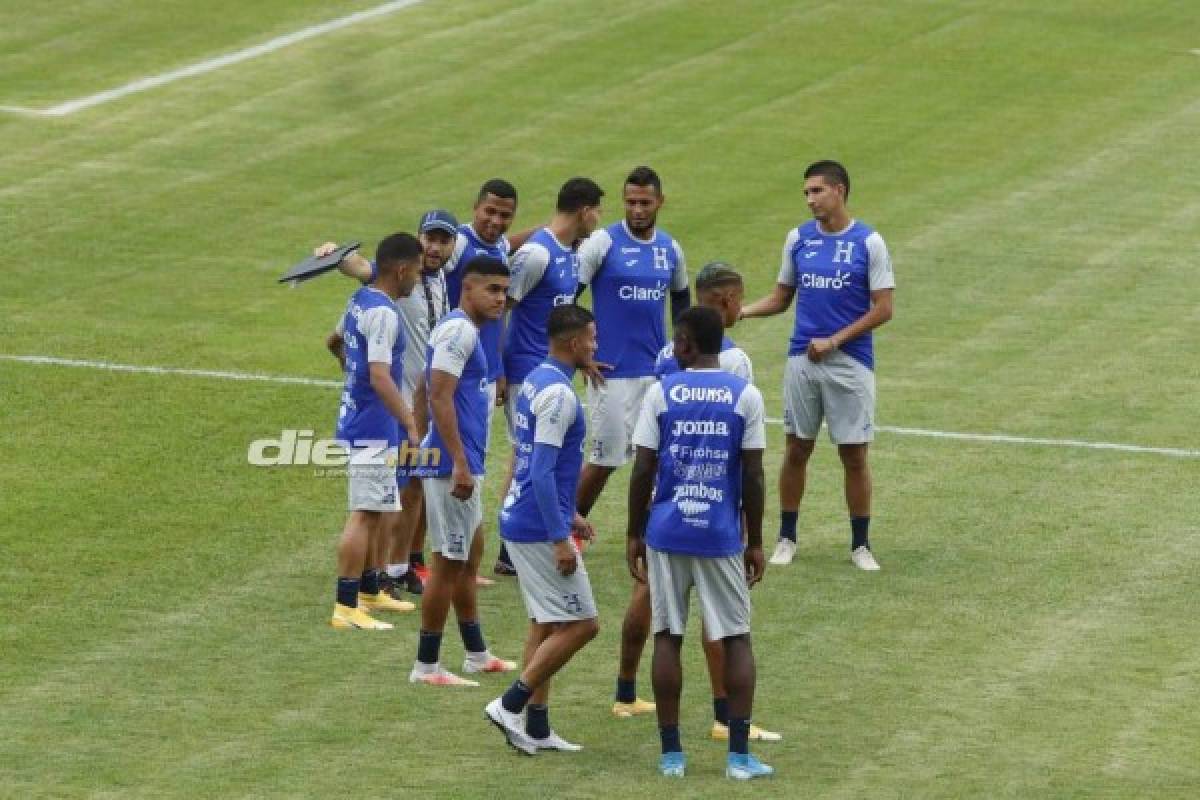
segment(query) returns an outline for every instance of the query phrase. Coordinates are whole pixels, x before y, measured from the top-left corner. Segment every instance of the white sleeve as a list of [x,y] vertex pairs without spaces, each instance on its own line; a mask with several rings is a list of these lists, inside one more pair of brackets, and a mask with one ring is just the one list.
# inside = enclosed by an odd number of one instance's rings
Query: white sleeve
[[344,336],[345,332],[345,311],[338,317],[334,330],[335,334],[340,337]]
[[866,245],[868,252],[868,262],[869,270],[868,274],[869,290],[872,291],[895,288],[895,281],[889,251],[881,235],[874,231],[866,238]]
[[432,350],[431,369],[435,369],[460,377],[476,346],[479,332],[469,320],[461,318],[454,318],[436,328],[430,342]]
[[658,417],[667,408],[661,383],[655,383],[647,392],[633,434],[632,441],[633,445],[658,450],[660,441]]
[[689,280],[684,253],[682,248],[678,241],[673,240],[672,242],[677,258],[678,263],[672,275],[671,288],[672,291],[681,291],[689,288]]
[[359,328],[367,342],[367,362],[392,364],[392,351],[396,343],[399,326],[398,316],[394,310],[381,306],[375,306],[364,311],[359,320]]
[[533,243],[527,243],[520,248],[513,257],[510,267],[511,273],[511,281],[508,291],[508,296],[518,302],[532,290],[541,281],[549,262],[549,253],[546,248],[539,244]]
[[745,380],[753,384],[753,370],[751,360],[742,348],[734,347],[720,353],[719,360],[721,369]]
[[673,342],[669,342],[658,353],[655,360],[655,370],[656,372],[661,369],[667,360],[673,357]]
[[580,283],[589,285],[600,270],[607,255],[612,246],[612,239],[607,230],[601,229],[596,231],[583,242],[578,251],[579,274],[578,278]]
[[535,419],[534,444],[547,444],[561,448],[566,435],[576,416],[577,410],[576,398],[571,388],[565,384],[557,383],[546,387],[535,396],[530,405],[530,409]]
[[798,229],[793,229],[788,235],[783,246],[780,271],[777,278],[777,283],[789,286],[795,286],[794,269],[792,259],[792,251],[799,239],[799,233]]
[[765,423],[765,411],[764,402],[761,394],[755,386],[748,385],[739,398],[735,411],[743,417],[745,421],[742,444],[742,449],[765,449],[766,444]]
[[460,232],[456,237],[456,241],[454,250],[451,256],[443,267],[443,272],[447,273],[454,272],[459,266],[463,255],[469,243],[466,235]]

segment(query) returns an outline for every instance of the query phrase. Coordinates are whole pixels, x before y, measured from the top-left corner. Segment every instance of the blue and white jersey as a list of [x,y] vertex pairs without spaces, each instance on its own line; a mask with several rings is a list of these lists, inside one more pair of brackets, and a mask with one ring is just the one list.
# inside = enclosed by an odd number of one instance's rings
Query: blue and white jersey
[[[507,540],[518,542],[556,541],[566,538],[576,511],[576,490],[582,464],[586,424],[582,406],[572,386],[572,370],[553,360],[547,360],[527,375],[517,397],[513,418],[515,461],[514,478],[499,515],[501,537]],[[549,528],[540,511],[532,482],[531,466],[535,444],[547,444],[559,449],[553,473],[560,517],[553,528]]]
[[[870,308],[871,291],[895,288],[895,283],[889,253],[882,237],[869,226],[854,220],[842,231],[831,234],[822,232],[816,220],[809,220],[789,233],[784,245],[778,283],[793,287],[797,290],[795,324],[788,355],[803,355],[813,338],[826,338],[862,317]],[[841,344],[840,349],[869,368],[874,366],[872,333],[868,333]]]
[[[484,475],[487,429],[492,409],[488,389],[487,364],[477,327],[460,309],[455,309],[438,324],[431,335],[427,359],[426,381],[432,393],[431,372],[437,370],[457,376],[459,380],[453,398],[459,433],[470,470],[474,475]],[[446,448],[432,411],[432,395],[429,430],[421,447],[438,450],[441,457],[428,459],[430,466],[409,468],[409,475],[416,477],[444,477],[452,474],[453,466],[451,454]]]
[[[753,372],[752,363],[748,355],[727,336],[724,336],[718,358],[719,368],[724,371],[737,376],[753,384]],[[673,349],[673,343],[668,342],[659,353],[655,361],[654,374],[656,378],[661,379],[666,376],[681,371],[679,363],[675,357]]]
[[405,339],[395,303],[384,291],[365,285],[352,295],[337,328],[344,338],[345,380],[336,427],[336,438],[352,444],[356,442],[387,442],[388,446],[396,446],[407,434],[378,396],[371,384],[369,363],[389,363],[391,376],[398,386],[403,382]]
[[504,373],[511,386],[519,385],[531,371],[545,359],[548,353],[547,324],[551,310],[556,306],[574,303],[578,282],[577,256],[570,246],[561,244],[547,228],[541,228],[514,254],[511,264],[512,278],[507,295],[516,302],[510,313],[504,341]]
[[690,369],[667,376],[648,390],[633,437],[633,445],[654,449],[659,454],[656,482],[646,534],[646,543],[657,551],[713,558],[741,553],[741,488],[742,450],[765,449],[765,413],[761,392],[743,379],[717,369]]
[[590,285],[598,339],[597,361],[614,366],[605,377],[618,378],[641,377],[654,374],[655,357],[666,341],[665,316],[669,292],[688,289],[688,278],[683,250],[671,236],[657,228],[650,240],[635,238],[623,220],[591,235],[579,248],[579,283]]
[[[476,256],[489,256],[508,265],[510,247],[507,239],[503,235],[497,243],[486,243],[470,224],[462,224],[459,228],[454,252],[443,269],[446,275],[447,295],[451,307],[458,308],[461,296],[462,276],[460,267]],[[500,357],[500,344],[502,335],[503,323],[500,319],[484,323],[479,330],[489,368],[488,372],[489,380],[494,381],[503,374],[503,364]]]

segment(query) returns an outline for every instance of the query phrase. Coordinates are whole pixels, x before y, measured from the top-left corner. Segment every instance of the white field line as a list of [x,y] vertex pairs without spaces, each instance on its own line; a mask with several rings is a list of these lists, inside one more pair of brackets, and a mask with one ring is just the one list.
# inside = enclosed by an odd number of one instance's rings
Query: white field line
[[[164,375],[175,375],[226,380],[314,386],[328,388],[340,388],[344,382],[336,380],[228,371],[122,364],[104,361],[85,360],[33,355],[0,354],[0,361],[31,364],[83,368],[119,372]],[[877,426],[876,431],[898,435],[979,442],[1047,446],[1159,455],[1180,458],[1200,458],[1200,449],[1172,448],[1080,440],[933,430],[898,426]],[[782,419],[767,417],[767,422],[777,425],[782,424]]]
[[193,77],[277,51],[295,44],[372,19],[390,14],[418,4],[425,0],[393,0],[375,7],[334,19],[274,38],[260,44],[199,62],[171,71],[138,79],[124,85],[43,109],[38,109],[15,106],[0,106],[0,111],[12,113],[54,117],[67,115],[136,93],[166,85],[182,79]]

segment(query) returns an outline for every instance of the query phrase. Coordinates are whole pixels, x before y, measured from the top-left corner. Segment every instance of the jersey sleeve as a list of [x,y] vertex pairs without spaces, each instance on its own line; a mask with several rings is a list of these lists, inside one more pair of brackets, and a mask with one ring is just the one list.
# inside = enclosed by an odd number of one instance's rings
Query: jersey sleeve
[[607,230],[601,229],[596,231],[583,242],[578,251],[579,274],[578,278],[580,283],[589,285],[600,270],[607,255],[612,245],[612,239]]
[[508,296],[518,302],[526,296],[541,280],[549,263],[549,253],[544,246],[534,243],[528,243],[519,249],[513,257],[510,267],[511,271],[511,281],[508,291]]
[[868,274],[869,290],[872,291],[895,288],[894,275],[889,251],[881,235],[873,231],[866,239],[865,243],[868,251]]
[[792,259],[792,251],[799,239],[799,229],[793,229],[788,235],[782,249],[781,266],[776,283],[795,287],[795,282],[794,269]]
[[660,442],[660,433],[658,419],[659,415],[666,410],[666,402],[661,383],[656,383],[648,389],[633,434],[632,443],[637,446],[658,450]]
[[430,345],[432,349],[431,368],[460,377],[476,346],[478,339],[478,331],[468,319],[455,318],[438,327],[431,339]]
[[334,332],[337,336],[341,337],[345,335],[345,311],[338,317],[335,325]]
[[661,378],[666,367],[667,362],[673,355],[673,343],[669,342],[658,353],[655,360],[654,369],[654,373],[656,377]]
[[367,345],[367,362],[372,363],[392,364],[392,354],[399,332],[399,319],[395,311],[382,306],[375,306],[364,311],[359,322],[359,327],[365,337]]
[[534,444],[546,444],[561,448],[567,432],[575,420],[577,409],[577,403],[572,389],[565,384],[556,383],[542,389],[533,399],[530,409],[535,418]]
[[684,252],[678,241],[672,240],[672,245],[676,255],[677,263],[672,275],[671,286],[671,291],[681,291],[689,288],[689,280]]
[[724,351],[720,355],[721,366],[723,370],[743,379],[753,384],[753,372],[752,363],[747,353],[741,347],[734,347]]
[[754,385],[747,385],[739,398],[735,411],[742,416],[745,421],[741,449],[765,449],[766,445],[765,422],[765,410],[763,398],[759,390]]
[[466,235],[460,232],[456,236],[456,241],[454,251],[443,267],[443,273],[449,273],[454,272],[460,265],[464,253],[469,244]]

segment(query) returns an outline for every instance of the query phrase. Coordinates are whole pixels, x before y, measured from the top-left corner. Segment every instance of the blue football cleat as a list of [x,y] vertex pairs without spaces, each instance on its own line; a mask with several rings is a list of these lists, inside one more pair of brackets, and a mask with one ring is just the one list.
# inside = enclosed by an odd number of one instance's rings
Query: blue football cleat
[[756,778],[772,776],[775,769],[761,762],[751,754],[745,754],[729,753],[727,758],[726,777],[736,780],[751,780]]
[[686,766],[686,759],[684,753],[680,752],[671,752],[660,755],[659,770],[661,775],[665,777],[684,777]]

